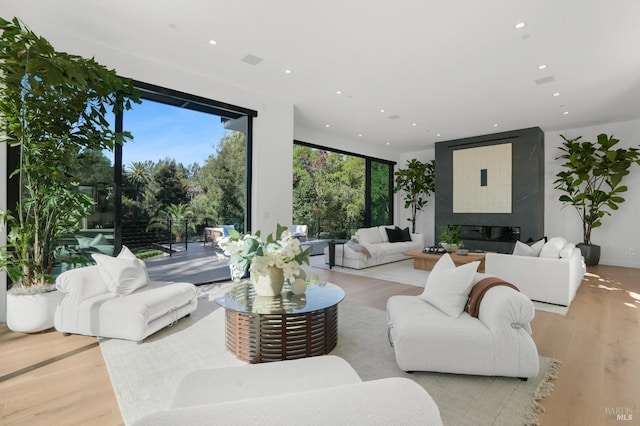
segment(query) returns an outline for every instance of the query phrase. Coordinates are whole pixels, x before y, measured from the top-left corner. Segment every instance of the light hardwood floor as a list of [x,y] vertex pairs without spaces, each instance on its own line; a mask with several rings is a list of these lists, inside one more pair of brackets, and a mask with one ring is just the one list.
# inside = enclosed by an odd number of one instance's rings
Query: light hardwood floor
[[[542,425],[587,425],[620,424],[609,415],[617,409],[633,416],[633,421],[621,424],[640,424],[640,269],[598,266],[590,269],[566,317],[538,311],[533,324],[534,338],[540,354],[564,361],[552,395],[541,402],[547,411],[541,414]],[[123,423],[103,358],[95,338],[80,336],[65,337],[54,331],[30,335],[13,333],[0,324],[0,425],[118,425]],[[419,294],[423,289],[415,287],[326,270],[319,270],[322,279],[336,283],[346,290],[346,300],[385,310],[386,299],[395,294]]]

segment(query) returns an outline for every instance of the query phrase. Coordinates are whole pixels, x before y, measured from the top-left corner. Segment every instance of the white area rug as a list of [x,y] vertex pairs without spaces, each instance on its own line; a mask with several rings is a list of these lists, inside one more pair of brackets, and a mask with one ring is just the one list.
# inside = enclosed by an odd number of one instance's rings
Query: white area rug
[[[413,259],[408,259],[400,261],[358,270],[339,266],[334,266],[331,271],[354,275],[364,276],[376,279],[385,280],[420,287],[425,286],[429,271],[417,270],[413,268]],[[568,307],[561,306],[533,301],[535,309],[564,316],[567,315]],[[310,266],[323,269],[329,269],[327,264],[324,263],[324,256],[312,256]]]
[[[548,380],[555,377],[558,362],[541,356],[541,375],[524,383],[516,378],[501,378],[418,372],[408,375],[396,366],[393,350],[389,345],[386,332],[386,312],[356,304],[344,302],[339,305],[339,343],[332,353],[347,360],[365,381],[385,377],[408,377],[426,388],[439,406],[445,425],[509,425],[536,424],[537,418],[534,412],[541,408],[535,400],[549,394],[552,388]],[[224,335],[224,310],[216,308],[215,301],[200,300],[198,309],[188,318],[180,320],[176,325],[162,330],[149,338],[143,344],[113,339],[103,339],[100,344],[125,423],[129,424],[149,414],[167,407],[177,382],[192,369],[221,367],[244,364],[225,350]]]

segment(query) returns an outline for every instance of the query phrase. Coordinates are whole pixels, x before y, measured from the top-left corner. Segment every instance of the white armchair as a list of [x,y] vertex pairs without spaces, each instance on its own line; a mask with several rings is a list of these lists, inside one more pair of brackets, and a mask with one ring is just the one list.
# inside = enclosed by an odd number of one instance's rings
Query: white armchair
[[[507,286],[496,286],[487,291],[481,302],[478,319],[463,311],[458,318],[448,315],[430,303],[417,296],[396,295],[390,298],[387,303],[389,340],[394,349],[397,364],[403,371],[429,371],[449,373],[527,378],[537,376],[539,369],[539,360],[536,346],[531,336],[530,322],[535,314],[534,304],[523,294]],[[474,284],[488,275],[477,273],[474,279]]]

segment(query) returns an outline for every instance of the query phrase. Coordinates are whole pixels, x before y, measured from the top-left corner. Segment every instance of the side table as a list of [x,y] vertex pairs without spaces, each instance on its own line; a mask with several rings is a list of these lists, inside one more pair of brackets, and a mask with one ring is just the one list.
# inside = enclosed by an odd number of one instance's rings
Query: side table
[[332,269],[333,266],[335,266],[335,249],[336,245],[342,245],[342,261],[340,266],[344,266],[344,245],[350,240],[333,239],[328,242],[329,252],[329,269]]

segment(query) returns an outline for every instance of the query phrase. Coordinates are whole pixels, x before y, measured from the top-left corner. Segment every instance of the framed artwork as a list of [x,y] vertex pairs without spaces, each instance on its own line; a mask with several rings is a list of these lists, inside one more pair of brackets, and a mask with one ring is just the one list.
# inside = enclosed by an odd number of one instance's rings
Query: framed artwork
[[503,143],[501,144],[453,150],[453,213],[512,213],[512,143]]

